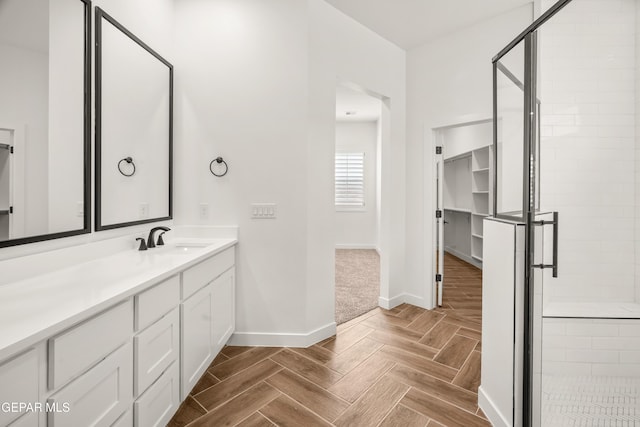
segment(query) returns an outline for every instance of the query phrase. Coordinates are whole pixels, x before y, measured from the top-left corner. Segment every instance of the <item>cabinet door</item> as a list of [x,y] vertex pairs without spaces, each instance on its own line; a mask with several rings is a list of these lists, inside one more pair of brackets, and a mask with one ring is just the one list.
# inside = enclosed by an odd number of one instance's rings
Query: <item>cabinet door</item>
[[[39,372],[38,355],[36,349],[32,349],[6,362],[0,363],[0,404],[7,405],[13,403],[30,403],[37,402],[39,393],[38,387],[39,381],[38,376]],[[19,412],[11,408],[7,409],[0,410],[0,426],[5,426],[21,416],[24,416],[25,412]]]
[[185,300],[181,305],[181,334],[182,338],[181,359],[181,399],[184,400],[208,367],[213,358],[213,333],[212,326],[213,312],[212,285],[210,284]]
[[235,328],[235,278],[234,269],[230,269],[219,277],[212,283],[213,289],[213,341],[214,345],[213,354],[216,355],[223,347],[229,339]]
[[52,396],[46,401],[50,408],[56,408],[53,412],[48,413],[48,427],[110,426],[131,406],[133,386],[133,353],[131,343],[127,343],[106,358],[86,373],[77,378]]

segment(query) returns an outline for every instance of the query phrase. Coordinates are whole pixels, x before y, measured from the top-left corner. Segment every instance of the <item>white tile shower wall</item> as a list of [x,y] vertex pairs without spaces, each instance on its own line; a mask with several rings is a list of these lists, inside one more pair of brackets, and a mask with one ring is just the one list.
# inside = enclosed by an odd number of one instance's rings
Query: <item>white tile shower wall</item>
[[640,319],[567,319],[547,318],[543,320],[544,337],[542,357],[543,371],[546,374],[577,375],[640,376]]
[[[560,276],[545,282],[545,296],[551,301],[634,301],[637,296],[635,270],[640,261],[636,254],[637,231],[640,220],[637,207],[636,187],[639,182],[636,134],[636,5],[635,0],[576,0],[549,21],[539,33],[541,121],[541,209],[560,211],[559,248]],[[544,0],[543,6],[549,6],[556,1]]]

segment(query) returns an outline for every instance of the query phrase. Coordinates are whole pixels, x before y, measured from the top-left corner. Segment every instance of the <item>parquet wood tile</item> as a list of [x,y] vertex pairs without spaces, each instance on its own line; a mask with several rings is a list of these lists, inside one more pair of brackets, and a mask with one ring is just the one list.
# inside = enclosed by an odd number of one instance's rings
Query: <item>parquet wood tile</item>
[[452,324],[448,322],[448,316],[441,322],[440,322],[435,326],[419,340],[419,343],[426,345],[433,348],[440,349],[449,341],[458,330],[459,326]]
[[451,338],[434,359],[434,361],[438,362],[457,369],[461,368],[464,363],[470,354],[474,349],[478,342],[475,340],[456,334]]
[[477,409],[477,395],[473,393],[447,382],[435,378],[431,376],[414,370],[404,366],[396,366],[389,371],[388,376],[434,397],[439,398],[468,411],[473,412]]
[[282,351],[272,356],[271,360],[303,377],[312,382],[324,388],[327,388],[339,381],[344,375],[316,362],[288,349]]
[[425,373],[440,379],[447,381],[452,381],[458,373],[458,370],[436,362],[428,358],[419,356],[415,354],[406,352],[395,347],[389,346],[384,346],[378,353],[383,357]]
[[440,322],[444,316],[443,314],[432,311],[426,311],[420,316],[407,326],[407,329],[420,333],[423,335],[430,331],[436,324]]
[[490,425],[487,421],[472,413],[462,410],[451,404],[427,394],[412,387],[401,401],[402,404],[448,427],[489,427]]
[[477,351],[473,351],[453,381],[453,383],[472,392],[477,393],[480,381],[481,354]]
[[335,353],[323,347],[316,344],[306,348],[291,348],[291,350],[299,354],[315,361],[319,363],[324,364],[332,360],[336,357]]
[[276,425],[284,427],[298,427],[302,426],[309,427],[329,427],[332,425],[320,417],[307,409],[295,401],[284,395],[272,401],[260,410],[260,413]]
[[338,427],[366,427],[375,426],[381,422],[397,403],[409,390],[409,386],[396,381],[387,376],[384,376],[371,387],[350,407],[333,423]]
[[385,359],[376,354],[368,359],[349,373],[340,381],[330,388],[331,392],[349,402],[354,402],[360,396],[370,387],[383,375],[394,366],[394,362]]
[[221,381],[208,372],[205,373],[194,387],[191,394],[196,394],[220,382]]
[[193,389],[192,394],[197,401],[207,410],[212,410],[256,384],[283,369],[280,365],[270,359],[266,359],[212,386],[198,393]]
[[230,426],[234,426],[282,394],[274,388],[264,382],[260,382],[255,386],[232,399],[228,403],[217,408],[192,422],[189,426],[209,426],[213,427]]
[[265,417],[258,412],[256,412],[238,424],[237,423],[237,427],[274,427],[275,425]]
[[208,412],[202,406],[189,395],[186,400],[182,403],[178,411],[168,425],[168,427],[183,427],[188,424],[192,421],[197,419]]
[[334,370],[343,374],[347,374],[383,346],[383,344],[365,337],[365,338],[361,340],[342,353],[336,356],[331,360],[326,363],[326,366]]
[[332,421],[348,408],[349,404],[326,390],[290,371],[286,369],[269,378],[266,382],[327,420]]
[[375,330],[362,324],[357,324],[337,335],[322,346],[338,354],[344,351]]
[[489,426],[488,421],[477,405],[477,390],[480,382],[481,340],[481,271],[446,253],[445,258],[444,306],[429,311],[405,303],[390,310],[378,308],[338,326],[336,336],[325,339],[308,348],[225,347],[213,362],[169,424],[170,427],[226,426],[257,427],[319,426],[422,427]]
[[420,356],[430,358],[434,357],[438,352],[434,349],[415,341],[409,340],[390,333],[379,331],[374,331],[369,336],[370,339],[375,340],[387,345],[399,348],[407,352],[413,353]]
[[410,409],[404,405],[398,404],[393,409],[385,418],[379,427],[425,427],[429,421],[427,417]]
[[237,356],[212,367],[208,371],[218,379],[223,380],[245,369],[250,367],[268,357],[280,351],[280,348],[260,347],[255,347],[248,351],[244,352]]

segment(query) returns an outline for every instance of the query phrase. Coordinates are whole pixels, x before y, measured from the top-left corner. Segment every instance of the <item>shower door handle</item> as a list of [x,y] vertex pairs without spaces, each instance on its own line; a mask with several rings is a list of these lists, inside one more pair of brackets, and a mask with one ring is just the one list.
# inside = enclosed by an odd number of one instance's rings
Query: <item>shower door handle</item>
[[539,221],[533,221],[532,224],[536,226],[540,226],[553,225],[553,243],[552,264],[533,264],[532,267],[541,269],[550,268],[552,269],[552,277],[557,278],[558,276],[558,216],[559,216],[558,212],[553,212],[553,221],[547,221],[543,220]]

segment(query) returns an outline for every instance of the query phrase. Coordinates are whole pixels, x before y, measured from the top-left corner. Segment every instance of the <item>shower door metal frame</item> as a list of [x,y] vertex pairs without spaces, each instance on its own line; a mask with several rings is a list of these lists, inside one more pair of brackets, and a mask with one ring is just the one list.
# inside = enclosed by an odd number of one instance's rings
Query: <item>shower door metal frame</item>
[[[534,286],[533,282],[534,258],[534,227],[545,224],[536,223],[535,216],[538,199],[536,185],[536,173],[537,159],[536,142],[538,135],[539,100],[537,98],[537,30],[546,22],[573,0],[560,0],[515,38],[492,59],[493,67],[493,102],[494,124],[494,175],[493,184],[494,188],[493,211],[496,218],[514,221],[525,222],[525,246],[523,336],[524,347],[523,352],[523,396],[521,420],[524,427],[533,426],[533,396],[534,372],[533,365],[534,335],[533,331],[534,321]],[[524,70],[524,121],[523,144],[523,175],[522,179],[523,193],[522,216],[498,213],[498,124],[497,81],[498,69],[503,69],[498,61],[523,41],[525,42]]]

